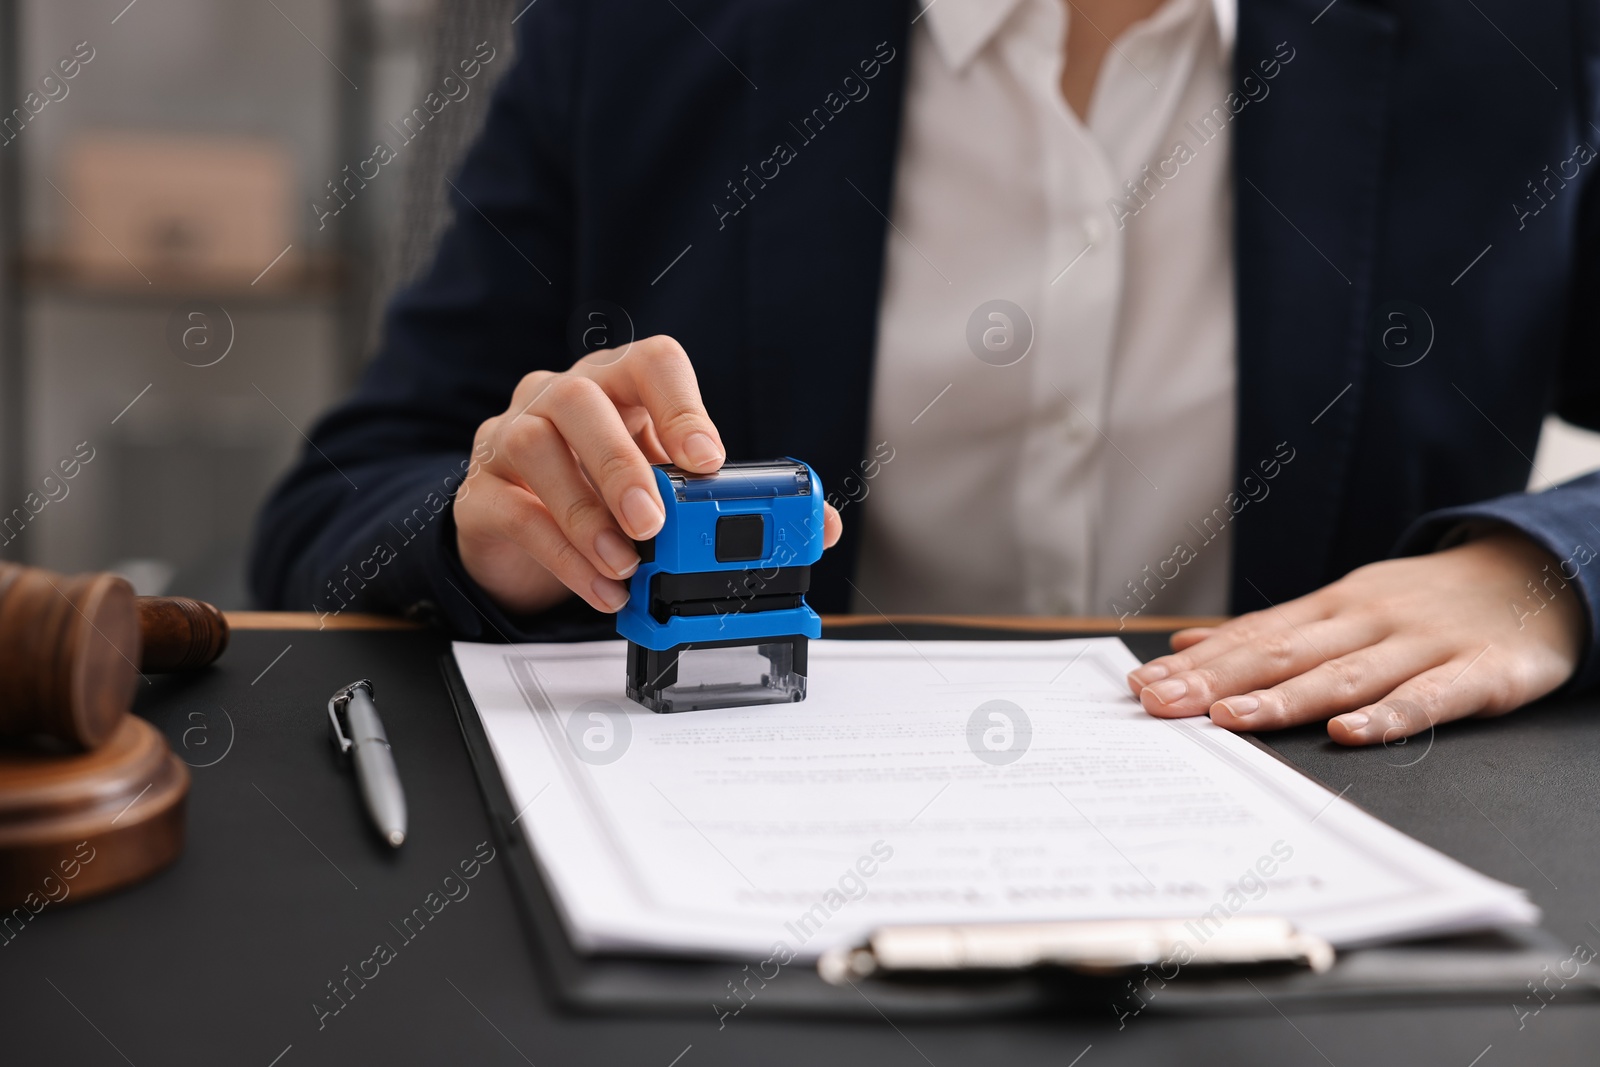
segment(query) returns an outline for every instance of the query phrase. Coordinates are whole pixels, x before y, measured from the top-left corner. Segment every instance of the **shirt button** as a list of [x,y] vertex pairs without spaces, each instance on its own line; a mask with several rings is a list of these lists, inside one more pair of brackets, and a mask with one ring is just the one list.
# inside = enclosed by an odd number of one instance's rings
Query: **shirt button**
[[1106,224],[1097,212],[1090,212],[1083,217],[1082,226],[1086,240],[1093,245],[1098,245],[1104,240],[1107,234]]

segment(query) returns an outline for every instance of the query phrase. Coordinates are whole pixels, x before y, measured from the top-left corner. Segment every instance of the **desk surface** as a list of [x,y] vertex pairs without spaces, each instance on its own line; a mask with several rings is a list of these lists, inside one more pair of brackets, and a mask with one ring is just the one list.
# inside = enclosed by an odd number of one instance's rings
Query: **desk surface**
[[[1199,1019],[1138,1015],[1120,1029],[1112,1013],[975,1025],[803,1022],[731,1017],[721,1029],[710,1004],[702,1017],[589,1018],[559,1014],[545,997],[504,872],[491,863],[410,942],[393,928],[491,833],[435,662],[448,643],[429,630],[352,628],[327,631],[240,629],[223,663],[197,676],[152,679],[137,704],[193,769],[188,847],[178,865],[147,883],[99,901],[49,906],[0,950],[0,1060],[9,1064],[252,1064],[273,1067],[326,1063],[618,1064],[688,1067],[722,1063],[925,1065],[1005,1064],[1288,1063],[1477,1065],[1594,1063],[1600,1007],[1555,999],[1521,1019],[1511,1003],[1292,1012]],[[1390,749],[1342,750],[1313,728],[1266,737],[1288,760],[1401,829],[1495,877],[1528,888],[1559,938],[1600,947],[1600,851],[1593,843],[1600,786],[1600,699],[1549,702],[1496,722],[1465,723]],[[350,778],[333,761],[323,710],[329,692],[359,676],[373,676],[412,807],[412,835],[397,854],[378,843],[363,821]],[[320,1027],[313,1004],[382,942],[399,945],[395,959]],[[954,635],[947,622],[897,620],[893,625],[849,621],[838,632],[922,641]],[[1164,649],[1160,633],[1124,634],[1141,657]]]

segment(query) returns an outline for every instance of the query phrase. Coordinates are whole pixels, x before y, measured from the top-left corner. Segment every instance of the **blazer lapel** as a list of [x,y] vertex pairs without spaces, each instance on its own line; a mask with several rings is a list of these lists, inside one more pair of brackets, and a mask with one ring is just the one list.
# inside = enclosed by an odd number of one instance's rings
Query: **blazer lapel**
[[[753,455],[789,453],[817,467],[825,491],[836,490],[864,456],[880,289],[908,49],[906,45],[910,13],[906,0],[865,4],[852,0],[775,0],[751,7],[749,23],[752,92],[746,137],[748,163],[728,201],[730,227],[743,227],[747,253],[745,321],[749,437]],[[816,568],[813,603],[820,611],[847,611],[859,526],[847,522],[844,539]]]
[[[1246,611],[1304,593],[1326,579],[1335,518],[1347,504],[1346,476],[1361,414],[1384,136],[1397,33],[1393,15],[1341,1],[1323,10],[1320,0],[1242,0],[1234,65],[1239,80],[1264,60],[1294,55],[1272,82],[1272,94],[1241,111],[1234,130],[1239,391],[1236,466],[1239,479],[1262,476],[1261,464],[1294,456],[1271,483],[1271,497],[1245,506],[1235,523],[1233,609]],[[750,162],[728,189],[729,228],[741,228],[747,267],[743,307],[750,455],[789,452],[814,463],[826,489],[839,486],[864,454],[884,250],[907,62],[908,0],[860,5],[845,0],[772,0],[748,9],[748,74],[754,85],[744,138]],[[846,609],[860,521],[817,567],[815,603],[824,611]]]
[[[1331,578],[1329,556],[1337,516],[1347,507],[1359,507],[1346,478],[1361,421],[1371,297],[1388,96],[1395,62],[1397,23],[1391,14],[1345,1],[1323,7],[1325,0],[1242,0],[1234,62],[1236,84],[1265,60],[1289,58],[1270,85],[1270,95],[1247,105],[1234,123],[1238,353],[1238,424],[1236,462],[1241,498],[1254,486],[1270,485],[1269,494],[1244,506],[1235,522],[1232,603],[1235,611],[1254,610],[1304,593]],[[1293,455],[1268,484],[1262,467]]]

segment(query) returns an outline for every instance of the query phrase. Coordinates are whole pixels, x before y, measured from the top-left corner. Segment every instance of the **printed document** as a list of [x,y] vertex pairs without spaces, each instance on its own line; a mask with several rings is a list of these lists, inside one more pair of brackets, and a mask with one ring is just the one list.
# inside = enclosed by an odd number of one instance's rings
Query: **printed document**
[[752,958],[780,951],[804,959],[890,924],[1138,918],[1186,919],[1201,940],[1237,914],[1277,915],[1340,946],[1538,920],[1538,912],[1520,890],[1485,877],[1376,820],[1251,742],[1199,718],[1165,721],[1145,714],[1122,679],[1139,662],[1118,639],[940,642],[821,640],[810,644],[808,696],[798,704],[655,715],[624,697],[625,642],[515,645],[455,644],[454,652],[524,833],[576,946],[588,952],[656,952]]

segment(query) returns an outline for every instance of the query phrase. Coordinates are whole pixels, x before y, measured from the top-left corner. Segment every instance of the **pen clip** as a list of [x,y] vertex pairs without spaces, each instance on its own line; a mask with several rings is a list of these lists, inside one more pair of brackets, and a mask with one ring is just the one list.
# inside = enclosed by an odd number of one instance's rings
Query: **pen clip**
[[353,742],[347,737],[339,720],[339,712],[343,710],[348,703],[354,690],[365,687],[370,699],[375,696],[372,682],[367,678],[352,683],[336,691],[328,702],[327,709],[334,743],[341,754],[347,754],[353,746]]

